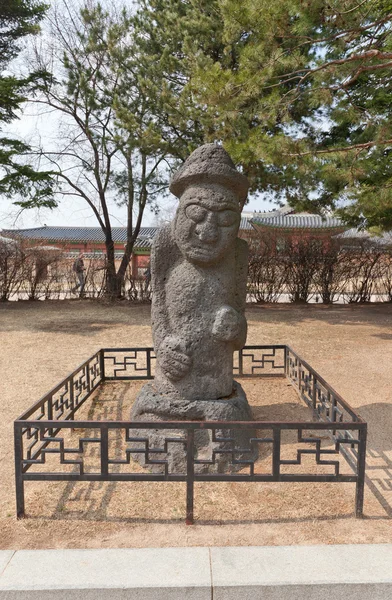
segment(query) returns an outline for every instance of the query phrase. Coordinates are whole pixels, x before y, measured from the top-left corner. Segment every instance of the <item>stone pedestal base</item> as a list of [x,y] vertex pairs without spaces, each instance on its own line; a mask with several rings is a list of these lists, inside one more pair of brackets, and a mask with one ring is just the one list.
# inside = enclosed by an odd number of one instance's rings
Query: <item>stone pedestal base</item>
[[[191,402],[170,394],[159,394],[152,383],[146,384],[139,393],[131,412],[131,421],[188,421],[192,420],[205,421],[252,421],[251,411],[245,393],[240,385],[234,381],[232,394],[225,398],[214,400],[196,400]],[[195,473],[218,473],[239,471],[247,465],[233,464],[233,460],[254,460],[257,456],[257,449],[250,446],[250,438],[256,437],[256,431],[249,429],[215,429],[215,442],[211,430],[196,430],[194,442],[196,459],[207,463],[195,464]],[[161,453],[150,452],[146,463],[144,453],[134,453],[131,457],[143,466],[156,473],[164,472],[164,466],[151,463],[151,460],[167,460],[170,473],[186,473],[186,430],[137,429],[132,432],[132,436],[147,438],[149,450],[163,449]],[[130,442],[134,448],[144,448],[144,442]],[[232,450],[237,449],[234,453],[218,453],[223,450]],[[233,438],[233,441],[222,441],[217,438]]]

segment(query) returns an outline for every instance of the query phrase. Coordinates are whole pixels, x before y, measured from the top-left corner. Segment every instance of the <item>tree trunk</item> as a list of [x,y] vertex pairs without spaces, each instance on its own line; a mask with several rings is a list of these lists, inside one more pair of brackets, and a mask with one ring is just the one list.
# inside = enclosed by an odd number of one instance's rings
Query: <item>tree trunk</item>
[[115,258],[114,244],[112,239],[106,239],[105,243],[106,247],[107,259],[106,282],[105,294],[109,299],[114,300],[123,297],[124,276],[120,276],[116,273]]

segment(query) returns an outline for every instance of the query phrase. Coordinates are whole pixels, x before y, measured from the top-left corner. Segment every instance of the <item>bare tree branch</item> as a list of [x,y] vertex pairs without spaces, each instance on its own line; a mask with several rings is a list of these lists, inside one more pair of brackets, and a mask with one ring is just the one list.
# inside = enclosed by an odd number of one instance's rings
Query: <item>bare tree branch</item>
[[364,150],[375,146],[392,144],[392,138],[387,140],[381,140],[364,143],[360,144],[356,144],[344,147],[337,148],[333,148],[322,150],[301,152],[297,153],[284,153],[285,156],[293,157],[297,157],[309,155],[334,153],[341,152],[345,152],[356,149]]

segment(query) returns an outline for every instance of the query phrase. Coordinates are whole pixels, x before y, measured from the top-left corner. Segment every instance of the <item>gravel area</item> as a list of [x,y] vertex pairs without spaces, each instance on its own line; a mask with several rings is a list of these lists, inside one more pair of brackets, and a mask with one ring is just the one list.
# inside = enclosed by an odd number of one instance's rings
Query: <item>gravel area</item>
[[[185,491],[183,483],[105,483],[27,482],[26,503],[29,519],[15,520],[13,458],[13,420],[99,347],[151,345],[150,306],[112,305],[77,300],[58,302],[17,302],[0,305],[0,531],[0,548],[126,547],[208,545],[278,545],[332,543],[392,543],[392,368],[392,305],[314,306],[275,305],[250,306],[247,311],[249,329],[247,344],[289,344],[306,360],[368,421],[369,433],[364,520],[353,519],[354,484],[333,484],[271,483],[263,484],[221,483],[196,485],[195,508],[196,524],[191,527],[184,525]],[[306,409],[283,379],[243,382],[258,419],[306,418]],[[127,416],[139,384],[106,385],[85,410],[96,418],[103,414]],[[288,458],[295,452],[295,441],[287,439],[283,451]]]

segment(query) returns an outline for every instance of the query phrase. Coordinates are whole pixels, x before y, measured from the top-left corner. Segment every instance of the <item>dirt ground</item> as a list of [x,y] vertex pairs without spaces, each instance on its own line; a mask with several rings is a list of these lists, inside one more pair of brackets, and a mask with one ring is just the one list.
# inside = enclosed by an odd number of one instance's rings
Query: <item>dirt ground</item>
[[[348,306],[308,306],[276,305],[248,308],[248,344],[289,344],[323,376],[368,421],[369,433],[364,519],[353,519],[354,484],[254,483],[196,483],[195,506],[195,526],[184,525],[185,497],[184,483],[26,482],[26,508],[29,518],[19,521],[15,520],[12,421],[99,347],[125,347],[151,345],[149,306],[107,305],[83,301],[47,303],[15,302],[0,306],[0,548],[48,548],[139,547],[217,545],[278,545],[332,543],[392,543],[392,305]],[[307,419],[307,410],[284,380],[243,381],[255,415],[260,419]],[[108,418],[126,418],[139,384],[133,383],[106,386],[84,410],[89,417],[100,418],[103,409]],[[293,440],[287,439],[282,449],[289,458],[296,449]]]

